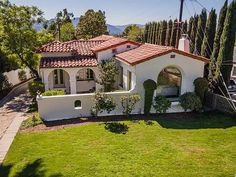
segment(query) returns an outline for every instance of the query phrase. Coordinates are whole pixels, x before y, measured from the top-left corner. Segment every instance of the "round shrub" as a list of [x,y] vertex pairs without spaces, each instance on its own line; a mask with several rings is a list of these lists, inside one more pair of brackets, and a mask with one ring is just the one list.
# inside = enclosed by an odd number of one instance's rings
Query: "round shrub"
[[198,78],[194,80],[195,91],[196,95],[200,97],[202,104],[204,101],[206,91],[207,93],[208,87],[208,82],[206,78]]
[[97,92],[96,94],[95,92],[94,102],[94,106],[92,107],[92,111],[91,111],[93,115],[97,116],[98,113],[102,113],[103,111],[107,111],[109,113],[115,109],[116,105],[116,104],[111,96],[107,95],[106,94]]
[[154,104],[153,106],[157,113],[166,113],[167,110],[171,107],[171,103],[166,97],[159,95],[160,96],[156,96],[154,100]]
[[157,87],[157,86],[156,82],[150,79],[149,79],[147,80],[143,83],[143,84],[145,91],[144,109],[144,113],[147,114],[151,113],[150,112],[150,111],[152,104],[153,99],[154,91]]
[[44,83],[43,83],[40,81],[34,81],[30,83],[29,84],[28,86],[30,95],[33,97],[33,101],[36,101],[36,98],[37,94],[41,94],[45,91],[45,87]]
[[185,94],[181,95],[180,99],[180,103],[182,107],[185,111],[186,112],[187,110],[194,111],[200,111],[202,107],[202,104],[200,99],[195,93],[191,92],[186,92]]

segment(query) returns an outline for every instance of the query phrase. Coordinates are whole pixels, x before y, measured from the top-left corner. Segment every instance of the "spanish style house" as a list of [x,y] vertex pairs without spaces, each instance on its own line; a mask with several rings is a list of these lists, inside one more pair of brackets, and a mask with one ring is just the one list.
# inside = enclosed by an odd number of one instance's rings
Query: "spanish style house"
[[[86,116],[90,116],[90,110],[92,103],[93,92],[98,91],[103,87],[96,82],[99,77],[99,72],[97,65],[103,61],[114,57],[116,59],[120,72],[119,76],[116,79],[116,90],[124,90],[128,92],[110,93],[119,102],[117,97],[128,94],[137,93],[143,98],[134,112],[138,114],[143,113],[144,105],[144,92],[143,83],[148,79],[154,80],[158,86],[155,95],[159,94],[167,97],[174,102],[178,102],[178,97],[185,92],[193,92],[194,88],[193,83],[196,78],[203,77],[205,64],[210,61],[206,58],[189,53],[189,42],[186,37],[182,37],[179,42],[179,49],[169,47],[150,44],[141,44],[126,39],[103,35],[89,40],[77,40],[65,42],[56,41],[48,44],[41,47],[38,51],[42,56],[40,64],[40,74],[45,85],[45,90],[60,89],[65,90],[68,95],[52,97],[41,97],[38,99],[39,107],[39,112],[45,120],[54,120]],[[118,103],[117,109],[111,114],[116,115],[123,113]],[[82,103],[78,110],[74,104],[78,100]],[[170,112],[175,112],[175,110],[170,110]]]

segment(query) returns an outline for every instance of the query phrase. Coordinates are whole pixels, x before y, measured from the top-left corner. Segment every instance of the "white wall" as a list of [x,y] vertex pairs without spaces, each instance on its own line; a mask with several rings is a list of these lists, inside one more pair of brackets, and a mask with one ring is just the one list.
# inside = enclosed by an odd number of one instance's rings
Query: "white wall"
[[[201,61],[197,60],[181,55],[173,53],[171,53],[166,55],[156,58],[150,60],[139,64],[135,67],[127,65],[131,71],[133,71],[136,77],[133,78],[136,83],[136,91],[141,95],[142,99],[144,100],[144,91],[143,84],[147,79],[151,79],[157,82],[157,79],[159,74],[162,70],[168,66],[174,66],[180,70],[182,75],[181,92],[182,95],[186,92],[192,92],[194,91],[194,87],[193,83],[195,79],[199,77],[203,77],[205,63]],[[169,57],[173,54],[177,55],[174,59]],[[144,106],[144,101],[142,102],[142,113]],[[126,80],[125,77],[127,76],[124,76],[124,81]]]
[[[57,96],[43,97],[39,97],[37,98],[38,106],[38,111],[40,115],[44,120],[49,121],[66,119],[82,117],[87,117],[91,116],[91,109],[93,105],[94,99],[94,94],[92,93],[90,94],[81,94],[71,95]],[[98,116],[113,115],[121,115],[123,114],[123,110],[120,101],[121,96],[134,94],[130,92],[115,92],[113,93],[106,93],[111,96],[112,96],[117,105],[115,110],[113,111],[109,114],[105,112],[98,115]],[[75,109],[74,104],[76,100],[80,100],[82,104],[82,105],[81,109]],[[137,103],[135,110],[131,113],[136,114],[140,114],[141,108],[139,103]]]
[[[20,83],[21,82],[18,77],[18,72],[22,70],[23,69],[16,69],[18,70],[13,70],[9,72],[5,72],[4,75],[7,76],[8,80],[13,86]],[[31,78],[30,71],[30,70],[26,68],[27,69],[24,69],[26,73],[27,79]]]
[[[113,49],[117,49],[117,54],[133,49],[137,47],[138,46],[130,43],[126,43],[126,44],[121,45],[110,49],[99,52],[95,55],[97,55],[98,63],[99,63],[103,60],[111,59],[114,55],[112,52]],[[127,48],[127,45],[130,45],[131,47],[132,48]]]

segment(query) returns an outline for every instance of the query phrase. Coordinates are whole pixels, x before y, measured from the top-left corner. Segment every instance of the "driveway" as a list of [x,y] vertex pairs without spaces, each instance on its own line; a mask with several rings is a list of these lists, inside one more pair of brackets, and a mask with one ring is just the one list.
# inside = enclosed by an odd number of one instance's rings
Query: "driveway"
[[22,94],[16,97],[12,100],[7,103],[2,107],[0,107],[0,141],[4,133],[8,128],[11,124],[14,119],[15,118],[21,116],[27,116],[27,107],[29,106],[30,102],[30,97],[26,94]]

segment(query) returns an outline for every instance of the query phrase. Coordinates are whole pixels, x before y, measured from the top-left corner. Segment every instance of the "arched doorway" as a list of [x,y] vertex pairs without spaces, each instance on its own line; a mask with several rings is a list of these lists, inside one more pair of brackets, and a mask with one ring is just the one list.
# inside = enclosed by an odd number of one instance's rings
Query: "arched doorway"
[[49,83],[49,89],[52,90],[63,90],[67,93],[70,93],[70,79],[69,75],[65,70],[61,69],[54,69],[49,75],[49,79],[48,77]]
[[173,66],[169,66],[165,68],[164,68],[159,74],[157,82],[157,93],[158,95],[162,95],[169,98],[175,98],[179,97],[181,93],[181,89],[182,77],[181,73],[179,69]]
[[84,69],[80,69],[77,73],[76,78],[76,92],[79,93],[88,93],[95,92],[96,88],[95,75],[93,70],[89,68],[82,68]]

